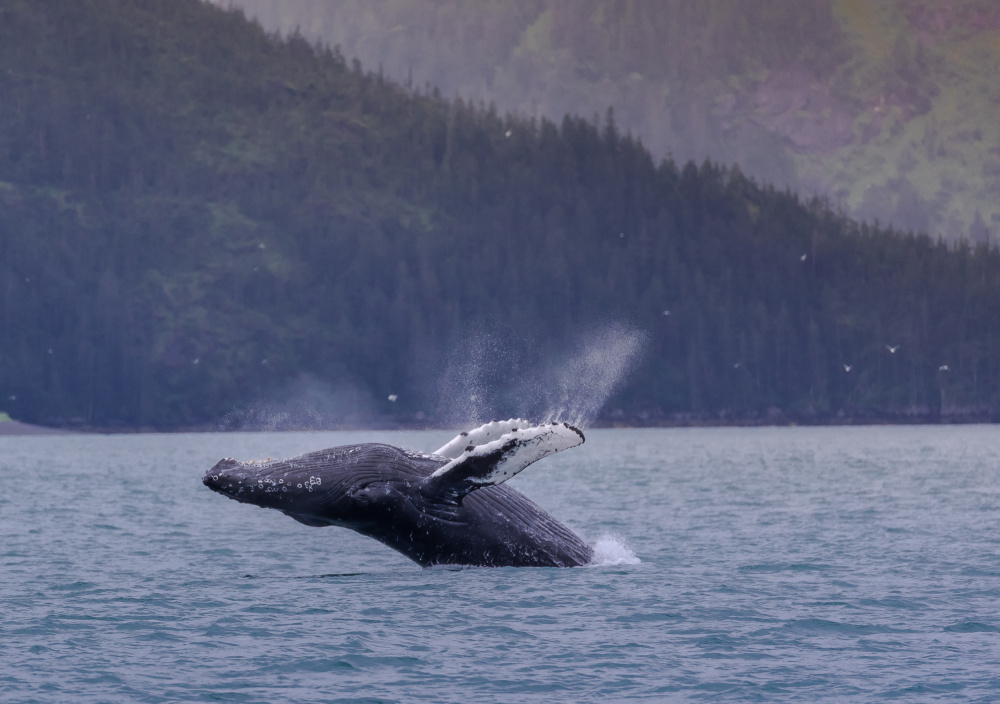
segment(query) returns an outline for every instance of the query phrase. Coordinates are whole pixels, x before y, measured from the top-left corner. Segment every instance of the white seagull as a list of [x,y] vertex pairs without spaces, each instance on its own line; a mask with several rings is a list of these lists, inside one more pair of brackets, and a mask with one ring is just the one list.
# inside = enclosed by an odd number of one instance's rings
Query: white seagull
[[892,354],[895,354],[898,349],[899,349],[900,345],[892,346],[887,345],[886,347],[888,351]]

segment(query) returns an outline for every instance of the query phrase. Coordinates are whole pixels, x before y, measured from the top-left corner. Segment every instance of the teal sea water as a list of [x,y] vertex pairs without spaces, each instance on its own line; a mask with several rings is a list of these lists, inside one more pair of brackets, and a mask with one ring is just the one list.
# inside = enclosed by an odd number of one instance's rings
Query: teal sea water
[[0,702],[294,702],[939,701],[995,701],[1000,695],[1000,430],[991,426],[964,427],[697,429],[590,431],[585,446],[547,459],[517,477],[512,484],[598,547],[598,565],[572,569],[422,569],[374,541],[337,528],[307,528],[282,515],[227,500],[200,485],[201,474],[221,457],[272,458],[353,442],[380,441],[431,451],[451,436],[443,432],[0,437]]

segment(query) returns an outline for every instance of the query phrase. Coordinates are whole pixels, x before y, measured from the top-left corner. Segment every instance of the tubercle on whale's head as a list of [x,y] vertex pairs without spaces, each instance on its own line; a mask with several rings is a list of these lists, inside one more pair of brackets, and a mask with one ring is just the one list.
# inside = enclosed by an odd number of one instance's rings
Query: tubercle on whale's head
[[585,436],[581,429],[569,423],[563,422],[562,425],[576,433],[581,439],[581,444],[583,444],[586,440]]
[[334,506],[346,492],[346,488],[314,468],[297,467],[295,463],[282,460],[241,462],[231,458],[225,458],[207,471],[202,480],[205,485],[214,491],[244,503],[284,510],[315,505]]

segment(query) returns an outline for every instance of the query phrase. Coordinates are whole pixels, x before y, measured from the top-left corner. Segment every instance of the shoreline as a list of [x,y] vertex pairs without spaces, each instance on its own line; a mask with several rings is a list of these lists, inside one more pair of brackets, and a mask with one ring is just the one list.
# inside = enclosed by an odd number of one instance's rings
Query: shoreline
[[12,419],[0,422],[0,437],[13,436],[41,436],[64,435],[70,435],[81,434],[74,431],[62,428],[35,425],[21,422]]
[[[647,419],[629,418],[600,418],[585,426],[590,429],[720,428],[793,427],[841,427],[990,425],[1000,424],[1000,418],[991,414],[936,417],[920,416],[901,415],[794,418],[731,418],[725,419],[701,417]],[[81,424],[48,426],[25,423],[11,419],[0,423],[0,437],[17,436],[94,435],[213,433],[305,432],[366,431],[452,431],[464,426],[435,424],[419,421],[403,421],[381,417],[371,419],[366,423],[347,423],[324,426],[300,426],[223,428],[216,425],[162,427],[142,426],[90,426]]]

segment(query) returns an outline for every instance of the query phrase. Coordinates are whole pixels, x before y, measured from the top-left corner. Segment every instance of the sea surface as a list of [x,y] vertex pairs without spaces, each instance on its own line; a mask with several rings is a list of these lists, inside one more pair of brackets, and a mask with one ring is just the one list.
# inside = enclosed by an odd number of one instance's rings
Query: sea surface
[[430,452],[450,438],[445,432],[376,432],[0,437],[0,702],[268,702],[977,701],[1000,700],[1000,429],[991,426],[921,427],[594,430],[582,447],[548,458],[520,474],[512,483],[598,548],[597,564],[581,568],[423,569],[378,543],[341,528],[308,528],[279,513],[237,503],[203,488],[201,474],[225,455],[243,459],[285,456],[339,444],[376,440]]

